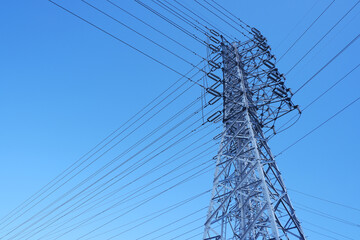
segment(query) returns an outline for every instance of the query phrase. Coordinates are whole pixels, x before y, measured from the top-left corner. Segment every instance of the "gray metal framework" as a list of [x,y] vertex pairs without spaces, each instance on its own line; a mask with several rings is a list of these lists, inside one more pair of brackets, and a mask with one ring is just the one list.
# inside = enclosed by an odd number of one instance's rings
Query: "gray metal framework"
[[[209,77],[215,80],[214,86],[223,90],[209,88],[208,92],[223,100],[223,130],[220,148],[218,152],[212,194],[207,219],[205,223],[204,240],[261,239],[267,240],[294,239],[306,239],[289,198],[279,170],[267,142],[268,136],[274,133],[276,120],[280,117],[297,108],[291,101],[291,91],[285,87],[284,82],[285,78],[278,71],[274,64],[275,60],[271,53],[265,39],[258,30],[253,29],[253,38],[242,43],[238,42],[230,43],[213,31],[212,36],[214,44],[210,47],[213,51],[213,56],[209,63],[212,67]],[[222,79],[218,76],[220,71],[223,75]],[[214,43],[219,43],[218,47]]]

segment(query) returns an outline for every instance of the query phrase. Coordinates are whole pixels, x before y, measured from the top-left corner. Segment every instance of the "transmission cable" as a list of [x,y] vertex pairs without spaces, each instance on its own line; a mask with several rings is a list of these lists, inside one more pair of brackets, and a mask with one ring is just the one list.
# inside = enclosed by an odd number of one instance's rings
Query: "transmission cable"
[[[197,238],[204,233],[201,233],[203,232],[196,234],[188,238],[184,239],[185,240],[189,240],[194,238],[198,239]],[[199,228],[200,228],[200,227],[199,226]]]
[[224,19],[220,16],[211,10],[207,7],[205,6],[197,0],[193,0],[197,3],[211,13],[226,23],[237,31],[239,32],[245,37],[250,39],[250,37],[241,31],[237,28],[235,27],[230,23],[228,21]]
[[301,221],[310,225],[314,226],[327,232],[332,233],[334,234],[350,240],[356,240],[352,238],[339,233],[323,227],[319,225],[313,223],[305,220],[303,220]]
[[280,62],[283,57],[295,46],[298,42],[306,33],[321,17],[332,5],[335,1],[336,0],[333,0],[322,12],[307,28],[294,42],[283,54],[278,60],[277,62]]
[[[109,211],[122,204],[130,201],[154,189],[163,185],[163,183],[156,186],[151,189],[147,190],[147,191],[137,195],[133,196],[131,196],[135,194],[133,194],[127,198],[125,202],[125,200],[121,200],[112,205],[112,206],[105,209],[94,215],[93,216],[86,219],[79,224],[59,236],[61,237],[76,229],[81,226],[99,216]],[[201,173],[203,171],[207,169],[212,166],[212,164],[208,166],[207,166],[189,177],[185,178],[189,181],[207,172],[209,172],[208,171]],[[195,170],[200,166],[205,164],[201,164],[201,165],[195,167],[190,170],[187,171],[176,176],[171,179],[166,181],[166,183],[170,182],[178,178],[183,176],[187,173],[192,172],[190,171]],[[128,206],[117,211],[115,212],[123,212],[123,211],[128,209]],[[137,203],[143,203],[150,199],[146,199],[148,200],[142,200]],[[115,220],[124,214],[119,214],[114,220]],[[105,218],[115,214],[112,213],[105,217],[102,218]],[[151,196],[150,201],[152,198]],[[109,232],[108,230],[106,233]],[[119,228],[114,229],[115,230]],[[97,220],[93,221],[94,222]],[[111,222],[113,221],[112,219]]]
[[166,64],[146,53],[137,48],[130,44],[124,41],[118,37],[100,27],[80,16],[59,4],[51,0],[47,0],[58,7],[74,16],[90,25],[104,33],[118,41],[138,52],[165,67],[175,73],[179,75],[200,86],[201,87],[205,88],[205,87],[198,83],[187,77],[183,74]]
[[290,188],[291,189],[287,188],[289,190],[305,196],[320,200],[324,202],[326,202],[343,207],[356,211],[360,212],[360,209],[358,208],[353,207],[351,206],[336,202],[326,199],[319,197],[306,193]]
[[[212,169],[205,171],[203,171],[210,167],[214,167],[211,165],[201,170],[200,170],[181,181],[167,188],[159,193],[156,194],[138,203],[133,207],[127,210],[126,212],[119,216],[115,217],[103,224],[83,235],[78,239],[80,239],[87,236],[92,233],[102,228],[110,223],[127,214],[131,212],[145,204],[150,201],[165,193],[178,186],[196,178],[208,172],[214,170]],[[97,214],[92,217],[93,218],[100,214],[113,208],[113,206],[108,207],[108,208]]]
[[[154,237],[148,240],[153,240],[158,239],[164,236],[169,234],[170,233],[176,232],[180,229],[184,228],[185,227],[201,220],[205,218],[202,215],[201,217],[194,220],[190,222],[184,224],[172,230],[166,232],[156,237]],[[180,235],[181,236],[177,236],[173,238],[170,239],[175,239],[186,234],[195,230],[199,228],[197,226],[196,229],[193,229]],[[167,225],[169,225],[170,226],[179,221],[175,221]],[[119,235],[114,235],[116,236],[106,239],[109,240]],[[202,210],[204,209],[199,209]],[[179,219],[182,220],[184,219]],[[139,239],[141,238],[136,238]]]
[[304,229],[311,232],[315,233],[321,236],[328,237],[326,238],[337,240],[341,240],[339,239],[334,237],[323,233],[321,233],[317,231],[307,228],[302,227],[304,228],[302,229]]
[[91,4],[85,0],[80,0],[97,11],[104,15],[113,20],[119,24],[123,26],[137,34],[150,42],[164,50],[172,55],[188,64],[195,68],[196,68],[201,71],[206,72],[200,68],[189,61],[182,57],[176,53],[167,48],[148,37],[141,33],[137,31],[131,27],[126,24],[122,22],[118,19],[103,11],[97,7]]
[[[15,212],[17,213],[26,207],[34,201],[35,200],[31,200],[29,203],[25,203],[28,201],[33,198],[35,199],[39,197],[34,197],[37,195],[41,192],[53,182],[56,182],[52,185],[46,190],[44,192],[51,188],[64,178],[68,176],[72,171],[76,170],[77,167],[83,163],[81,163],[76,167],[68,173],[64,173],[66,172],[78,163],[86,156],[88,155],[98,147],[127,124],[131,121],[148,107],[168,91],[179,82],[183,78],[180,78],[164,91],[156,97],[140,110],[131,117],[123,124],[111,133],[92,148],[86,153],[62,172],[44,186],[34,194],[31,196],[1,219],[1,221],[6,221],[9,219],[8,216]],[[62,178],[57,181],[55,180],[58,179],[62,174],[66,174]],[[20,206],[25,205],[22,207]]]
[[172,25],[176,28],[183,32],[187,35],[189,36],[200,43],[201,44],[205,46],[207,46],[206,42],[201,39],[197,36],[179,25],[169,19],[152,8],[139,0],[135,0],[135,2],[136,2],[150,11],[167,22]]
[[[168,223],[165,225],[150,232],[135,239],[136,240],[142,239],[152,234],[162,230],[179,222],[200,212],[208,208],[206,207],[199,209],[178,219],[175,220],[175,221]],[[118,237],[125,233],[134,229],[142,225],[140,224],[139,224],[135,226],[119,233],[110,237],[111,238],[107,238],[107,240],[114,239],[112,238]],[[202,216],[201,219],[203,218]],[[196,221],[198,221],[197,219]],[[187,224],[189,224],[188,222]]]
[[[100,172],[113,163],[118,159],[115,158],[114,160],[102,167],[103,168],[99,170],[95,173],[90,176],[85,180],[81,183],[79,184],[75,187],[69,192],[64,195],[63,196],[63,197],[67,195],[72,191],[76,189],[81,185],[95,176]],[[150,134],[149,134],[141,140],[137,142],[137,145],[141,143],[142,142],[147,138],[151,136],[155,131],[155,130]],[[170,122],[169,121],[169,120],[165,122],[160,126],[161,128],[158,127],[157,130],[161,129],[163,127]],[[135,131],[138,129],[135,129],[122,139],[122,140],[118,141],[118,143],[127,137]],[[123,151],[123,155],[132,149],[134,145],[132,147],[128,148],[124,153]],[[183,94],[186,93],[184,92],[188,90],[191,88],[187,88],[186,90],[181,93],[178,97]],[[156,114],[164,109],[166,107],[165,105],[162,109],[158,110],[158,112],[154,114]],[[182,111],[178,112],[178,115],[174,115],[173,117],[174,117],[178,116],[180,112]],[[96,159],[94,161],[101,157],[103,155],[101,155]],[[175,100],[174,98],[168,105],[169,104]],[[145,124],[144,122],[143,124]]]
[[[191,16],[182,10],[177,7],[173,4],[166,0],[162,0],[173,8],[180,12],[182,14],[193,20],[193,21],[202,26],[209,31],[210,31],[209,27],[208,27],[200,22],[195,18]],[[230,39],[234,39],[225,33],[221,31],[217,28],[208,22],[191,11],[195,16],[207,23],[217,31]],[[189,11],[186,7],[180,4],[183,8]],[[207,35],[207,33],[204,34]]]
[[[237,21],[233,20],[234,19],[230,17],[225,13],[218,8],[214,6],[214,5],[210,3],[206,0],[203,1],[208,4],[210,6],[215,9],[223,15],[232,21],[239,26],[244,30],[250,34],[253,35],[253,33],[247,29],[240,23],[242,23],[241,19],[239,24]],[[214,1],[213,1],[215,4],[219,6],[219,4],[218,4]],[[220,7],[223,9],[226,9],[222,7]],[[237,17],[234,18],[238,19]],[[229,12],[226,10],[225,10],[225,11]]]
[[332,119],[341,113],[349,107],[355,103],[360,99],[360,96],[353,101],[344,107],[329,118],[310,131],[306,134],[300,138],[290,145],[280,152],[274,157],[276,157],[282,154],[289,149],[311,134],[324,125]]
[[[170,206],[157,211],[151,213],[143,217],[141,217],[132,221],[129,223],[124,224],[113,229],[107,231],[86,239],[87,240],[95,238],[110,232],[114,230],[118,229],[131,224],[133,223],[140,222],[138,225],[140,226],[145,224],[159,217],[176,209],[200,197],[211,192],[211,190],[207,190],[207,191],[201,193],[182,201]],[[149,217],[151,217],[150,219],[145,220],[143,219]],[[145,221],[139,222],[142,220],[143,220]]]
[[360,0],[359,0],[335,23],[319,40],[299,59],[287,72],[285,75],[285,76],[289,74],[306,56],[324,39],[343,19],[360,3]]
[[[66,203],[73,199],[80,194],[98,182],[103,179],[111,173],[113,172],[124,164],[131,159],[126,160],[128,161],[123,162],[119,165],[106,174],[104,175],[89,186],[84,189],[80,192],[78,193],[70,199],[68,200],[64,203],[57,207],[49,213],[47,215],[53,212]],[[160,139],[161,137],[158,138],[158,139],[154,141],[145,148],[148,148],[152,144]],[[177,114],[181,113],[184,109],[182,110],[173,116],[176,117],[177,115]],[[171,130],[167,131],[167,133],[170,132],[176,128],[172,128]],[[32,226],[36,223],[40,221],[38,220],[34,223],[30,225]],[[187,119],[190,119],[188,118],[192,116],[195,114],[192,114],[188,116]],[[7,234],[5,236],[14,231],[16,228],[15,229],[11,231]],[[191,105],[192,105],[196,102],[192,102],[188,107]],[[25,221],[24,223],[28,222],[29,221]],[[40,220],[44,218],[43,216]],[[164,124],[162,127],[165,126]],[[114,161],[115,160],[111,161],[114,162]],[[141,142],[136,142],[139,143]],[[164,133],[163,135],[165,135]],[[29,228],[28,226],[27,228]]]
[[[208,150],[209,148],[205,150],[198,154],[194,157],[181,164],[181,165],[177,167],[163,175],[139,188],[138,188],[131,192],[133,192],[138,193],[139,193],[139,194],[129,199],[130,196],[129,193],[122,195],[127,197],[124,199],[121,197],[118,198],[122,199],[119,203],[123,203],[122,204],[133,199],[146,193],[158,187],[160,187],[163,185],[161,184],[160,184],[150,189],[145,192],[142,192],[140,193],[139,192],[143,189],[149,186],[159,180],[163,178],[171,173],[176,171],[180,169],[191,162],[192,159],[194,162],[194,158],[196,158],[201,154]],[[183,175],[184,173],[181,174],[167,181],[171,181]],[[138,177],[138,178],[132,181],[125,186],[131,185],[134,181],[136,181],[141,177]],[[204,165],[203,163],[193,168],[194,169],[195,169]],[[89,211],[89,209],[88,209],[84,211],[82,212],[85,213]],[[83,213],[81,213],[76,216],[76,217],[81,215]],[[122,190],[120,189],[125,188],[123,187],[119,189]],[[205,156],[208,155],[207,153]],[[134,193],[132,193],[133,196]],[[98,204],[97,202],[96,205]]]
[[[167,162],[162,162],[156,166],[146,172],[136,179],[129,183],[131,184],[139,180],[138,178],[147,176],[149,174],[154,173],[154,172],[179,159],[180,159],[189,153],[189,152],[186,153],[181,156],[171,160],[174,156],[183,151],[186,150],[186,147],[180,151],[168,159],[167,158]],[[157,178],[156,181],[159,180],[174,171],[176,171],[180,169],[190,163],[193,163],[198,156],[203,153],[209,150],[214,146],[212,145],[196,155],[180,165],[176,167],[176,168]],[[105,199],[111,196],[112,196],[124,188],[125,187],[121,187],[105,195],[100,198],[96,199],[96,201],[104,201],[101,199]],[[149,185],[154,183],[155,181],[153,181],[140,188],[138,188],[127,193],[122,195],[123,196],[127,196],[131,193],[134,192],[138,192]],[[191,152],[192,152],[203,146],[208,146],[206,145],[214,140],[210,140],[198,147],[197,147],[190,151]],[[98,207],[99,202],[94,206]]]
[[[77,226],[62,234],[59,237],[63,236],[68,233],[76,229],[80,226],[87,222],[88,221],[92,220],[94,218],[92,217],[90,218],[89,218],[84,221],[80,222],[81,223],[77,225]],[[106,209],[101,212],[95,215],[96,218],[98,216],[104,212],[111,210],[112,209]],[[124,210],[128,209],[126,208],[124,209],[122,210]],[[69,226],[72,227],[74,226]],[[57,237],[56,239],[58,239]]]
[[[302,113],[306,110],[312,105],[316,102],[327,93],[337,85],[345,79],[354,71],[360,66],[360,63],[348,72],[341,78],[333,84],[318,96],[314,99],[302,109]],[[279,129],[278,133],[280,133],[289,128],[289,127],[284,128],[286,129],[281,129],[285,126],[294,119],[295,119],[296,115],[289,119],[289,120],[279,127]],[[290,125],[294,125],[294,123]],[[299,118],[295,121],[296,122]]]
[[[119,176],[121,174],[116,175]],[[112,169],[112,171],[113,171],[113,170]],[[123,172],[124,172],[124,171],[123,170]],[[78,195],[78,194],[77,193],[77,195]],[[83,197],[83,199],[84,199],[84,198]]]
[[[159,177],[151,182],[140,188],[136,189],[135,188],[135,193],[137,193],[146,187],[154,183],[172,172],[176,171],[176,170],[180,169],[186,165],[190,163],[190,161],[194,159],[195,158],[192,158],[183,163],[182,164],[171,171]],[[125,187],[127,187],[144,176],[141,176],[131,182],[126,184]],[[127,194],[125,194],[126,198],[121,201],[123,202],[128,198],[131,196]],[[199,164],[201,165],[194,167],[197,168],[203,165],[204,164]],[[157,187],[161,186],[161,184],[151,189],[149,190],[151,190]],[[139,194],[135,197],[145,194],[143,193]],[[88,210],[83,211],[83,213],[89,212],[88,211]],[[204,149],[204,151],[200,153],[200,154],[206,151]],[[81,213],[77,215],[78,216],[82,215],[81,214]],[[90,199],[85,200],[88,201],[92,199]],[[199,154],[196,156],[195,156],[196,158]],[[120,190],[123,188],[124,188],[123,186]],[[176,176],[174,179],[177,178]],[[147,193],[149,191],[148,189]],[[96,196],[91,197],[92,198]],[[183,174],[179,175],[180,176]],[[122,199],[121,196],[120,198]],[[73,211],[72,209],[71,212]],[[96,204],[98,204],[97,202]]]
[[211,1],[219,7],[221,8],[232,16],[237,19],[243,24],[250,29],[253,28],[247,24],[242,20],[229,11],[225,8],[216,2],[217,1],[212,0]]
[[[110,232],[124,227],[140,221],[143,220],[140,224],[142,225],[153,220],[182,206],[206,194],[210,192],[212,190],[207,190],[209,191],[206,191],[186,199],[179,202],[175,204],[170,206],[141,217],[130,222],[128,222],[122,225],[115,228],[99,234],[87,239],[91,239]],[[80,226],[84,223],[84,221],[81,221],[80,225],[78,223],[74,224],[66,228],[74,227],[78,228]],[[46,235],[38,239],[49,236],[50,235]],[[149,217],[151,217],[150,219],[144,220],[145,219]]]
[[[225,36],[226,36],[231,39],[235,39],[226,34],[221,30],[209,22],[205,19],[200,16],[189,8],[184,5],[180,2],[176,0],[172,0],[182,7],[199,19],[203,21],[210,26],[220,33],[221,33]],[[208,30],[210,30],[209,28]]]
[[[166,3],[171,6],[183,14],[189,17],[189,18],[194,20],[194,21],[202,26],[209,31],[211,30],[206,26],[202,24],[198,21],[181,10],[169,2],[165,0],[162,1],[166,2]],[[151,0],[154,1],[152,2],[157,1],[158,6],[159,4],[159,3],[164,7],[162,8],[166,7],[168,11],[172,11],[169,13],[171,13],[179,18],[183,18],[180,14],[173,10],[165,4],[163,3],[159,0]],[[221,31],[219,32],[230,39],[234,39],[233,40],[235,39],[233,38]],[[207,36],[208,36],[208,33],[204,30],[202,28],[202,33]],[[196,28],[196,25],[192,23],[188,20],[182,20],[190,23],[187,24],[195,25]],[[210,26],[214,27],[213,25]]]
[[195,24],[185,17],[178,13],[174,10],[170,8],[170,7],[158,0],[151,0],[151,1],[159,6],[163,9],[170,13],[172,15],[176,17],[188,25],[193,28],[200,33],[205,35],[206,33],[206,31],[204,29],[200,28]]
[[182,237],[184,235],[199,229],[204,227],[202,226],[198,226],[200,227],[196,227],[188,231],[177,236],[170,239],[171,240],[172,240]]
[[[187,88],[168,103],[159,110],[156,112],[145,121],[136,128],[133,130],[120,140],[116,142],[113,146],[108,149],[99,156],[96,159],[89,163],[71,178],[44,197],[36,203],[29,209],[6,225],[7,226],[20,217],[25,213],[45,199],[58,189],[69,181],[85,169],[91,165],[105,154],[137,130],[145,124],[145,123],[158,114],[162,111],[187,91],[191,88]],[[169,94],[166,98],[173,94],[175,92],[179,89],[186,84],[186,82],[182,83],[179,87]],[[111,142],[135,123],[132,123],[130,126],[117,135],[107,143],[107,144]],[[154,107],[149,110],[139,118],[136,122],[156,107],[157,105],[154,106]],[[85,180],[85,182],[92,178],[95,175],[92,175]],[[97,151],[84,161],[86,161],[87,160],[99,151]],[[72,189],[74,190],[79,187],[78,186]],[[191,77],[193,77],[198,73],[196,73]],[[112,162],[108,164],[111,166]],[[67,194],[63,195],[66,196]]]
[[[58,183],[78,168],[96,154],[108,145],[114,140],[135,124],[164,101],[186,84],[186,81],[170,93],[163,99],[158,103],[139,117],[127,127],[110,140],[99,149],[82,161],[72,170],[67,174],[50,186],[47,190],[40,194],[19,210],[7,219],[9,219],[39,198],[40,197]],[[107,150],[94,160],[88,164],[59,186],[51,192],[31,206],[28,210],[26,210],[21,214],[4,226],[2,229],[10,224],[16,220],[27,212],[32,208],[36,206],[48,197],[67,183],[79,174],[89,167],[101,157],[112,149],[122,141],[128,137],[142,126],[148,121],[154,117],[158,114],[168,106],[175,100],[179,98],[184,92],[178,95],[171,101],[141,124],[134,130]],[[152,103],[156,101],[160,96],[153,100],[137,113],[132,117],[124,124],[119,128],[114,131],[117,132],[118,130],[129,122]],[[181,80],[184,77],[181,77],[173,84],[161,94],[162,95]],[[191,69],[187,74],[188,74],[194,69]],[[198,73],[196,73],[191,77],[193,77]]]
[[360,228],[360,224],[350,221],[349,220],[340,218],[329,214],[318,210],[304,205],[299,203],[296,203],[294,202],[296,206],[296,208],[316,215],[319,216],[336,221],[353,227]]
[[294,30],[298,28],[299,25],[309,14],[320,1],[321,0],[317,0],[307,12],[303,16],[293,27],[288,33],[275,47],[275,49],[279,49],[277,48],[282,45],[294,31]]
[[175,39],[164,33],[158,29],[154,27],[150,24],[138,17],[121,7],[117,4],[110,0],[105,0],[117,8],[129,15],[141,22],[152,29],[157,32],[174,42],[188,51],[201,58],[204,60],[206,60],[206,59],[185,45]]
[[[204,143],[200,146],[197,146],[193,149],[187,152],[176,158],[173,158],[194,144],[197,140],[193,143],[177,152],[177,153],[168,158],[166,162],[162,162],[152,168],[143,174],[139,177],[138,178],[147,176],[149,174],[153,173],[158,170],[182,158],[192,152],[199,149],[204,146],[205,146],[209,145],[207,144],[213,141],[211,138],[211,140]],[[184,166],[189,162],[193,160],[206,151],[207,151],[214,145],[212,145],[196,155],[189,160],[185,162],[183,162],[180,166],[176,167],[179,169]],[[122,187],[121,187],[107,194],[96,200],[97,201],[112,196],[124,188]],[[132,191],[138,192],[139,190],[140,189],[136,189]],[[208,132],[205,136],[209,134],[214,131]],[[126,196],[131,193],[126,193],[128,194],[124,194],[124,196]],[[137,180],[133,180],[131,183],[135,182]],[[164,175],[168,175],[169,173],[168,172]],[[95,204],[98,206],[98,203]]]
[[359,33],[354,39],[353,39],[343,48],[333,57],[322,67],[313,75],[303,84],[295,91],[293,95],[295,95],[297,93],[305,86],[311,81],[322,71],[332,62],[339,56],[349,47],[355,42],[359,39],[360,35]]
[[[80,227],[92,224],[106,218],[111,217],[111,216],[123,211],[123,209],[119,210],[114,212],[114,211],[108,214],[107,215],[97,219],[90,218],[73,223],[68,227],[59,230],[59,228],[64,226],[64,224],[59,224],[59,226],[47,234],[40,238],[38,239],[41,239],[50,235],[58,234],[66,230],[67,229],[70,229],[60,236],[63,236],[68,233],[79,228]],[[128,202],[143,195],[148,192],[155,189],[156,188],[161,187],[163,186],[159,184],[159,185],[152,188],[144,192],[142,192],[130,198],[125,194],[121,195],[120,197],[126,196],[128,198],[123,200],[122,200],[117,203],[117,207]],[[98,208],[98,206],[94,205],[80,213],[75,216],[71,217],[71,219],[65,220],[65,224],[69,224],[77,218],[81,216],[82,214],[87,213],[95,207]],[[172,181],[181,176],[185,174],[183,173],[171,179],[166,181],[167,182],[168,182]],[[131,191],[129,192],[132,196],[133,195],[137,192],[135,191]],[[140,188],[144,188],[153,183],[151,184],[151,182]],[[123,225],[121,226],[116,228],[110,231],[112,231],[123,227]],[[195,167],[191,170],[194,170],[200,166],[200,165]],[[111,203],[113,201],[111,201],[107,203]]]

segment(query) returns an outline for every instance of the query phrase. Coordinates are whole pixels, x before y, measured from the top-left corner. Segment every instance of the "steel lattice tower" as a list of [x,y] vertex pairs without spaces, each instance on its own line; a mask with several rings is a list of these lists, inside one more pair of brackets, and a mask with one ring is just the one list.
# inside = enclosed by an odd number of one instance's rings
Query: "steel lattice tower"
[[[253,37],[249,41],[229,43],[221,36],[212,30],[208,37],[213,42],[209,45],[212,52],[209,62],[211,70],[207,76],[216,81],[214,85],[206,90],[215,97],[212,101],[223,100],[223,130],[220,147],[217,157],[213,188],[203,239],[210,240],[261,239],[265,240],[306,239],[289,198],[279,170],[267,142],[270,131],[274,133],[276,120],[291,111],[299,108],[291,102],[291,91],[284,86],[285,77],[275,67],[275,61],[266,40],[257,29],[252,28]],[[222,72],[223,78],[219,77],[218,72]],[[222,91],[215,89],[222,87]]]

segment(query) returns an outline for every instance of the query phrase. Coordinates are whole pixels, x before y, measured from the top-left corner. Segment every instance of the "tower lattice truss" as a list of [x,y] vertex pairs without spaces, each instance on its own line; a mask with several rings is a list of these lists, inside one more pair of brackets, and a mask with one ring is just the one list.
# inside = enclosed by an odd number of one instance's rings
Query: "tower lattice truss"
[[207,76],[216,82],[206,90],[215,97],[210,102],[217,101],[220,97],[223,101],[223,130],[220,147],[217,157],[213,188],[203,239],[206,240],[261,239],[265,240],[306,239],[290,200],[279,170],[267,142],[268,137],[275,132],[275,122],[282,116],[298,108],[291,101],[291,91],[284,86],[284,77],[275,66],[275,59],[271,52],[266,40],[257,29],[252,29],[251,39],[243,42],[229,42],[212,30],[209,35],[209,47],[213,53],[209,56],[210,71]]

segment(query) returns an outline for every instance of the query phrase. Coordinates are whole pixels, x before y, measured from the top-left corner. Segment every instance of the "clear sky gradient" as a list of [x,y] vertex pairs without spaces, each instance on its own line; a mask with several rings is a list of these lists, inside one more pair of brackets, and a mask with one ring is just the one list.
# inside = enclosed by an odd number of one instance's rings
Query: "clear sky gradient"
[[[0,110],[0,164],[0,216],[4,216],[84,154],[179,78],[178,75],[44,0],[1,1],[0,28],[2,32],[0,39]],[[278,164],[299,218],[309,239],[359,239],[360,227],[316,215],[305,209],[309,207],[352,223],[360,224],[360,211],[343,207],[303,195],[298,191],[360,209],[360,182],[359,178],[360,160],[358,152],[360,145],[359,134],[360,101],[346,110],[277,158]],[[268,40],[275,56],[281,56],[312,22],[329,4],[330,0],[275,1],[259,0],[247,1],[230,0],[218,2],[249,24],[259,29]],[[275,155],[355,99],[360,96],[360,69],[357,69],[317,102],[303,112],[301,119],[291,128],[273,138],[269,143]],[[295,90],[305,82],[360,32],[360,3],[287,77],[287,86]],[[118,37],[184,73],[192,67],[170,55],[122,26],[98,13],[80,1],[67,0],[58,2],[82,16],[92,21]],[[350,47],[298,93],[294,97],[293,102],[304,107],[359,63],[360,40]],[[335,24],[357,1],[353,0],[337,0],[319,20],[278,64],[280,71],[285,72]],[[117,226],[209,189],[212,182],[213,170],[195,180],[176,189],[121,219],[112,226]],[[200,88],[194,87],[169,109],[162,113],[117,147],[94,167],[93,171],[150,132],[155,127],[200,95]],[[206,55],[206,48],[170,26],[133,1],[115,1],[124,8],[167,33],[202,56]],[[195,64],[202,60],[155,33],[144,25],[116,9],[105,1],[88,1],[101,8]],[[211,195],[207,194],[181,209],[141,227],[123,234],[116,239],[133,239],[208,205]],[[202,9],[191,0],[182,2],[198,11],[210,21],[233,35],[240,34]],[[160,239],[169,239],[202,224],[201,220]],[[93,228],[89,226],[60,239],[76,239],[79,235]],[[144,170],[139,169],[138,175],[177,151],[175,150],[147,165]],[[207,214],[205,209],[187,220],[189,222]],[[187,114],[201,106],[199,101]],[[131,181],[136,178],[135,174],[123,182]],[[185,236],[187,237],[203,230],[199,229]],[[170,168],[161,169],[162,173],[170,172]],[[178,134],[188,129],[185,124]],[[182,146],[192,143],[190,138]],[[210,149],[214,155],[217,147]],[[76,180],[68,186],[76,185]],[[185,221],[173,226],[181,226]],[[171,185],[164,183],[163,188]],[[0,236],[7,232],[3,229]]]

